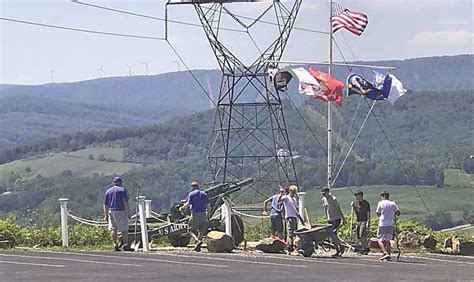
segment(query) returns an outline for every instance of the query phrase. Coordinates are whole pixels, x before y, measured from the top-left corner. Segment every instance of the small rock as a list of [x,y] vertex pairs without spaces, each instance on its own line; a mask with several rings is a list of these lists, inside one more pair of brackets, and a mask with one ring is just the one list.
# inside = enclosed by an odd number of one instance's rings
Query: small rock
[[233,237],[228,235],[223,232],[217,231],[212,231],[207,234],[208,239],[207,248],[209,252],[221,253],[224,252],[231,252],[234,248],[234,241]]

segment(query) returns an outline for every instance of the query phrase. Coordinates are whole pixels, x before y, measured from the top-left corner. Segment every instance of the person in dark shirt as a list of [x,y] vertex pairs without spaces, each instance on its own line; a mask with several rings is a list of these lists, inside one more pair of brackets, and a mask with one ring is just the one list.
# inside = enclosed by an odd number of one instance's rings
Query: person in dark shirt
[[120,251],[121,244],[118,243],[118,231],[122,233],[123,247],[123,251],[132,251],[128,244],[128,221],[130,214],[130,209],[128,201],[129,197],[127,190],[122,185],[122,181],[121,177],[117,176],[113,178],[113,186],[106,191],[103,208],[105,216],[105,220],[109,223],[109,230],[111,230],[111,235],[114,242],[114,251]]
[[370,216],[371,218],[370,203],[363,198],[363,192],[359,190],[354,193],[355,199],[351,204],[352,208],[355,213],[357,218],[357,222],[356,227],[357,236],[361,243],[361,247],[360,254],[367,255],[369,251],[368,244],[368,233],[370,226]]
[[193,181],[191,184],[192,189],[187,196],[185,203],[181,206],[180,210],[183,211],[190,207],[191,213],[191,218],[189,223],[190,231],[191,236],[195,239],[196,242],[195,251],[200,252],[203,238],[207,233],[209,225],[208,221],[210,209],[210,201],[208,195],[203,191],[199,191],[199,185],[197,181]]

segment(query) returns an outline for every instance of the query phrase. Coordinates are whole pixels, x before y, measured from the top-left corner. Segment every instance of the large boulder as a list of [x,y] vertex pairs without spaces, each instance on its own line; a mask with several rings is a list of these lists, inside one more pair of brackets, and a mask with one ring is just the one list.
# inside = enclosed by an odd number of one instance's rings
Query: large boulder
[[445,240],[444,245],[445,251],[453,254],[470,255],[474,255],[474,242],[463,242],[458,236],[454,236],[451,238],[449,238]]
[[414,232],[404,231],[399,234],[398,240],[399,238],[399,245],[402,247],[414,248],[418,248],[423,247],[427,249],[435,249],[437,242],[437,240],[430,234],[425,234],[418,232]]
[[268,238],[266,238],[258,242],[258,243],[255,248],[265,253],[280,253],[284,251],[286,247],[286,243],[282,240],[278,238],[272,237]]
[[208,239],[207,248],[209,252],[213,252],[218,253],[227,252],[225,253],[231,252],[234,248],[234,241],[233,237],[228,235],[223,232],[217,231],[212,231],[207,234]]

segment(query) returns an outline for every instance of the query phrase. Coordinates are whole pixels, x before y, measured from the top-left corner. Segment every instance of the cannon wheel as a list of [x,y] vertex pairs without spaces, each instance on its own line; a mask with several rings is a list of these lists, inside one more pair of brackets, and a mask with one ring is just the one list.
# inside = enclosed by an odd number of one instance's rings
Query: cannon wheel
[[187,234],[183,234],[179,235],[169,236],[169,240],[172,246],[175,247],[186,247],[189,243],[191,239],[191,235]]

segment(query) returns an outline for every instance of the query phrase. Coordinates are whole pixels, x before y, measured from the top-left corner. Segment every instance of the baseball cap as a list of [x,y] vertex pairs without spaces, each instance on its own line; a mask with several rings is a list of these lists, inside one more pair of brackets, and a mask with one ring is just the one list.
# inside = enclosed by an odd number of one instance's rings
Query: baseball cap
[[321,189],[321,193],[329,192],[331,190],[327,187],[325,187]]
[[116,176],[113,178],[113,182],[115,183],[119,183],[123,181],[122,180],[120,176]]
[[390,195],[389,192],[385,191],[384,191],[380,193],[380,196],[385,195],[389,196]]
[[363,192],[361,190],[357,190],[354,194],[355,195],[363,195]]

